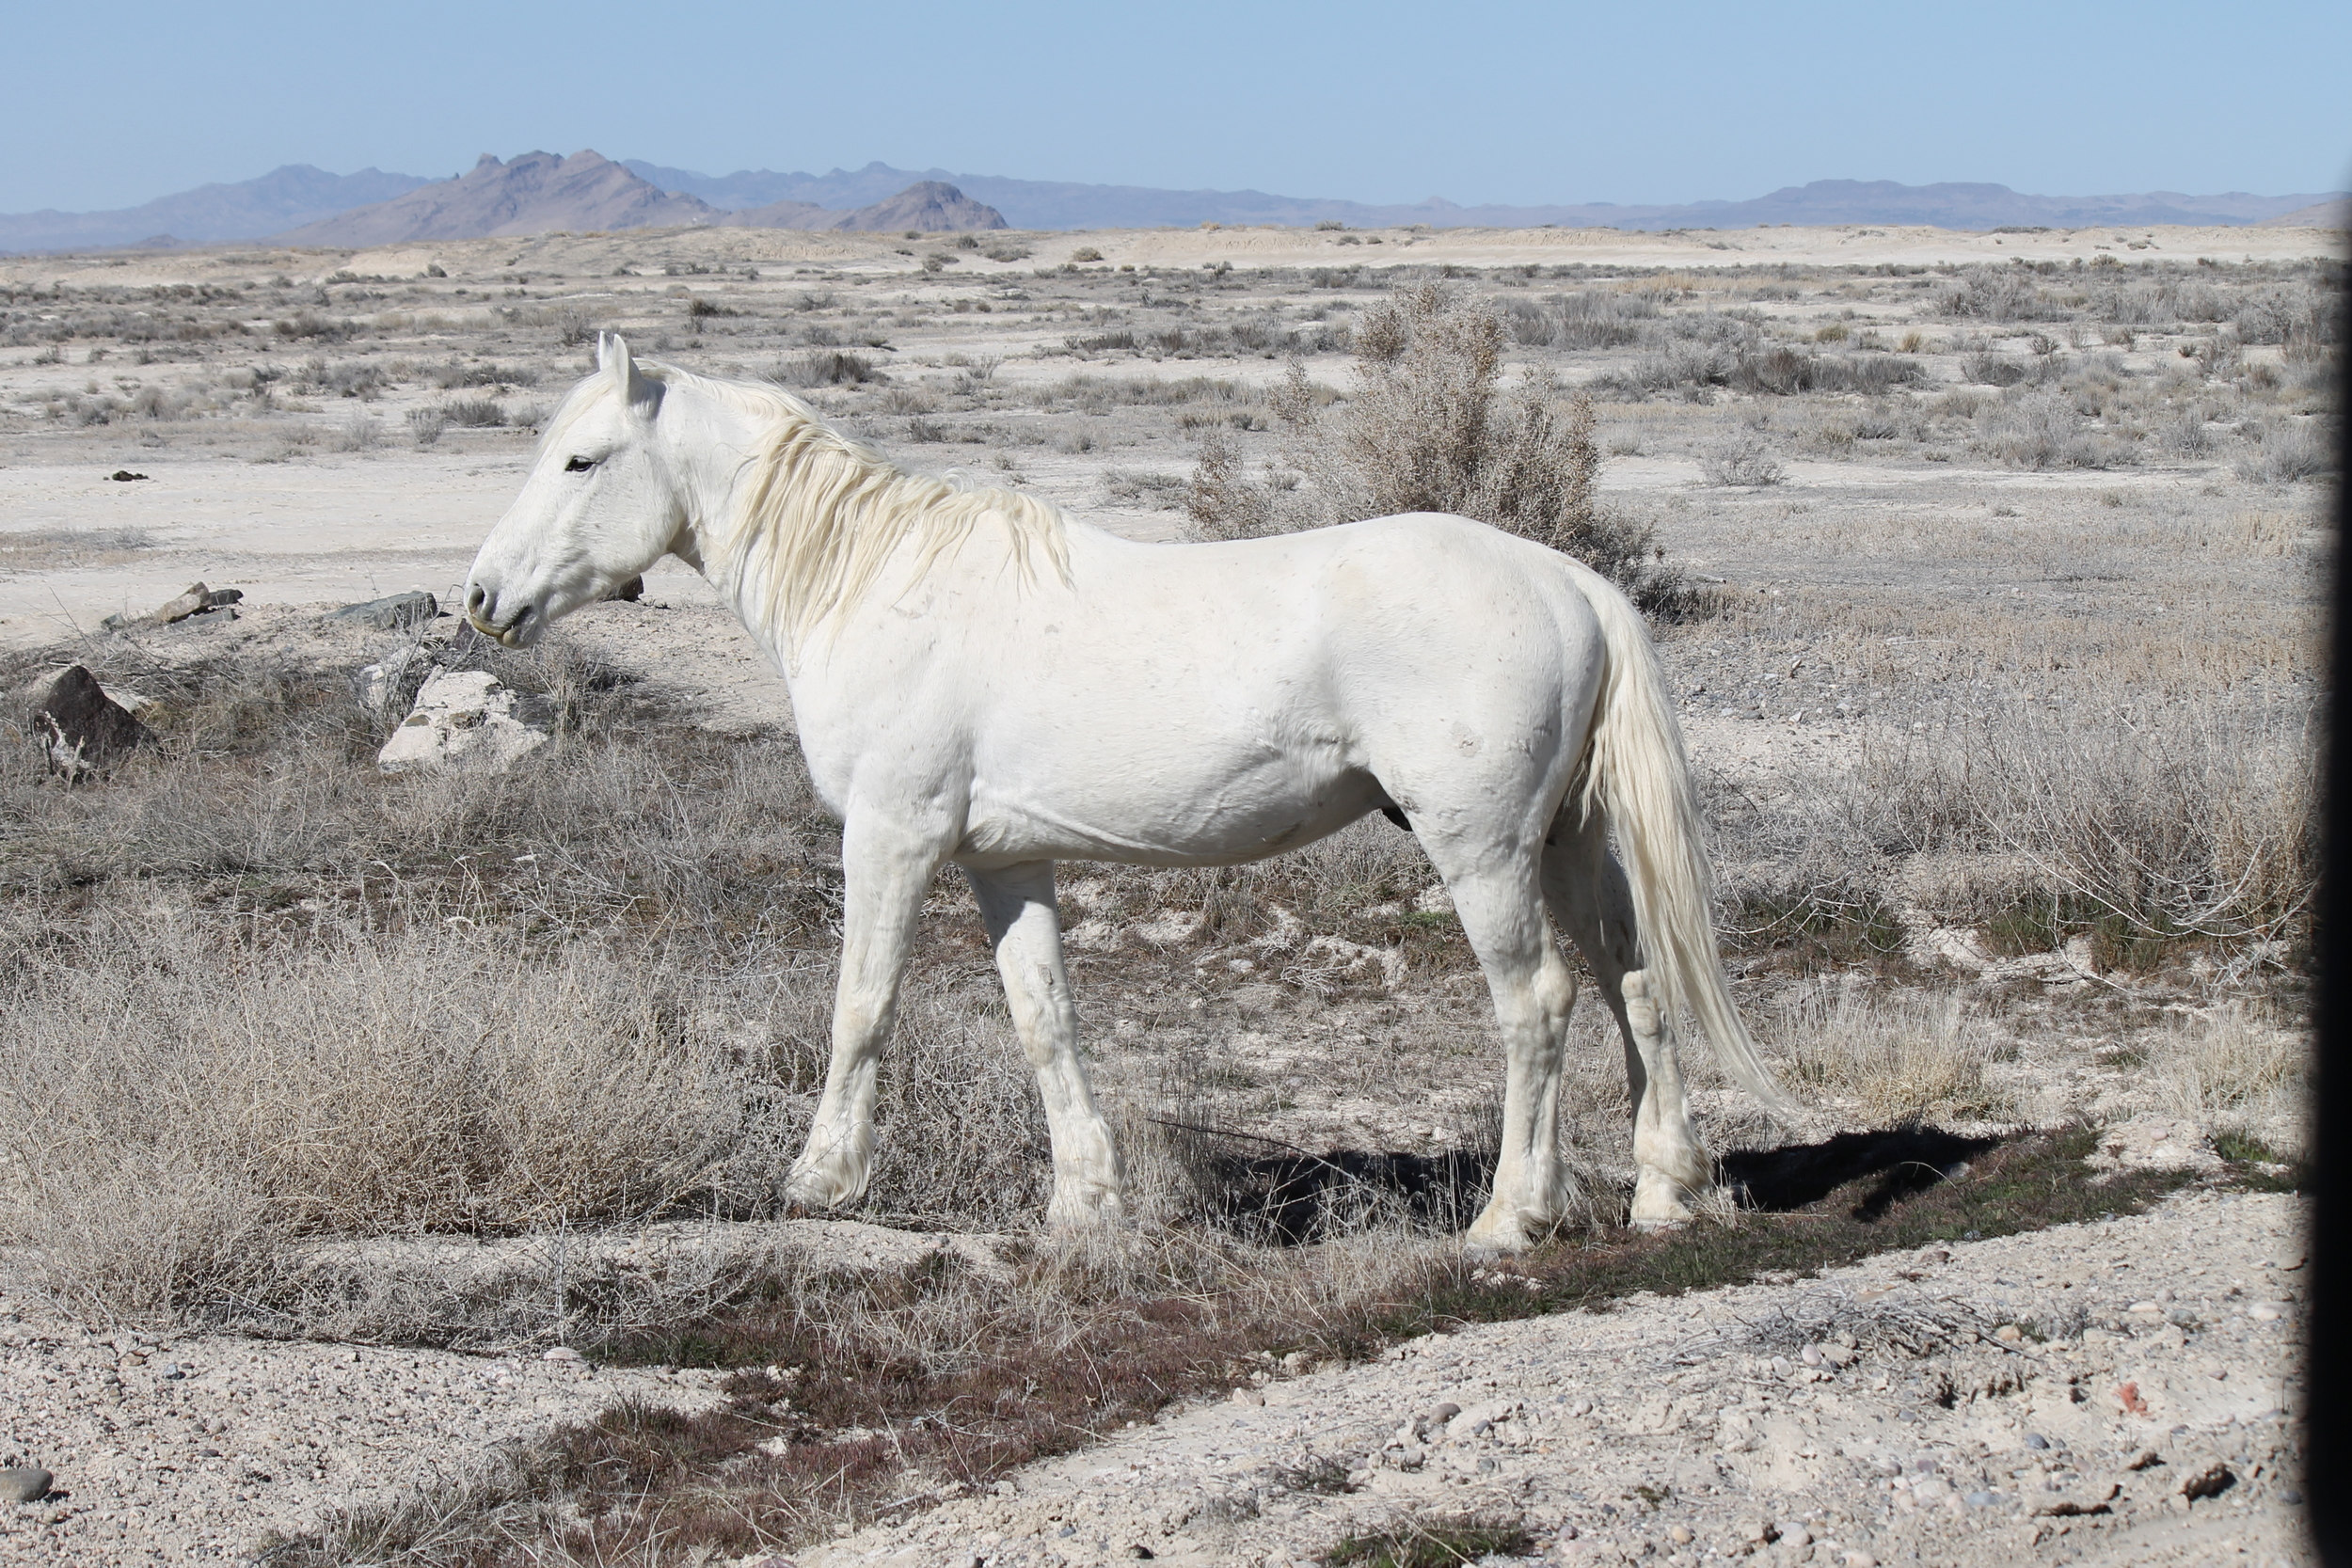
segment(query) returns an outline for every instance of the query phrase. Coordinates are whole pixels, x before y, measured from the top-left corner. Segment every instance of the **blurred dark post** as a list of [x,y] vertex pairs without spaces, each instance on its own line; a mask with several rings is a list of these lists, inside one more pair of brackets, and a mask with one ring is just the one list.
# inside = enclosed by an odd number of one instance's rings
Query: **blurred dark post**
[[[2335,409],[2339,452],[2334,475],[2337,528],[2333,543],[2334,573],[2320,899],[2313,958],[2318,986],[2318,1061],[2313,1152],[2317,1196],[2310,1251],[2312,1301],[2305,1318],[2308,1335],[2306,1467],[2302,1482],[2322,1562],[2352,1568],[2352,881],[2342,858],[2352,840],[2352,760],[2344,742],[2352,733],[2352,696],[2347,695],[2347,674],[2352,674],[2352,552],[2344,548],[2352,529],[2352,443],[2345,431],[2352,409],[2352,345],[2338,342],[2339,387]],[[2340,277],[2344,324],[2352,324],[2352,267]]]

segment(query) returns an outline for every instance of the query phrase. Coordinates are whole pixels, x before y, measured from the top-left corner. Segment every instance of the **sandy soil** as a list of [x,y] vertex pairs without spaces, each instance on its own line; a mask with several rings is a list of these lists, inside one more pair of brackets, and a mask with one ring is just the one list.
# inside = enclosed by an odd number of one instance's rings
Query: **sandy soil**
[[[1554,1561],[1693,1563],[1752,1556],[1761,1563],[1992,1565],[2024,1560],[2112,1565],[2283,1564],[2314,1561],[2298,1527],[2299,1481],[2288,1420],[2301,1400],[2300,1381],[2282,1372],[2298,1319],[2304,1214],[2292,1197],[2190,1196],[2145,1216],[1878,1259],[1805,1281],[1626,1302],[1606,1315],[1569,1314],[1411,1340],[1379,1365],[1275,1381],[1020,1473],[995,1489],[801,1555],[801,1568],[882,1563],[962,1568],[1156,1560],[1195,1565],[1306,1565],[1346,1536],[1468,1518],[1519,1522]],[[2197,1477],[2219,1491],[2193,1502],[2182,1490]]]

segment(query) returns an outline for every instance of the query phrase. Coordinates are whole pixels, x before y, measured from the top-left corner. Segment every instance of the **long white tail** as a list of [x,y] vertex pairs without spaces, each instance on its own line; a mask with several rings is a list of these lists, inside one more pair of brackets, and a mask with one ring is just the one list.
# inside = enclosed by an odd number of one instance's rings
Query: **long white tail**
[[1613,585],[1578,562],[1568,561],[1574,578],[1600,622],[1608,665],[1595,717],[1581,808],[1588,815],[1597,808],[1613,832],[1616,852],[1629,880],[1645,967],[1668,1022],[1687,1011],[1697,1021],[1725,1071],[1773,1114],[1787,1116],[1798,1110],[1762,1061],[1729,992],[1710,914],[1713,877],[1679,730],[1670,707],[1662,670],[1639,613]]

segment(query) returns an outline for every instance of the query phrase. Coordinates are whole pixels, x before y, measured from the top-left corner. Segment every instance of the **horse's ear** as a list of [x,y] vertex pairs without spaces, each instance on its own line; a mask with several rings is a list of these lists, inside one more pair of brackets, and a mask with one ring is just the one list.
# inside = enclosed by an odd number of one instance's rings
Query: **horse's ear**
[[616,333],[599,336],[598,359],[600,372],[611,377],[627,405],[645,413],[652,413],[660,402],[660,385],[638,371],[624,339]]

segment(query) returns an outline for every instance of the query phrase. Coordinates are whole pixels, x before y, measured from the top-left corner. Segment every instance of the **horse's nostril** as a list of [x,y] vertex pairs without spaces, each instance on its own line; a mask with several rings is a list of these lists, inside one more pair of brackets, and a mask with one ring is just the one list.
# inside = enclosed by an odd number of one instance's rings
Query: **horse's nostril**
[[478,611],[484,608],[486,598],[484,589],[477,585],[470,585],[468,592],[467,605],[469,611]]

